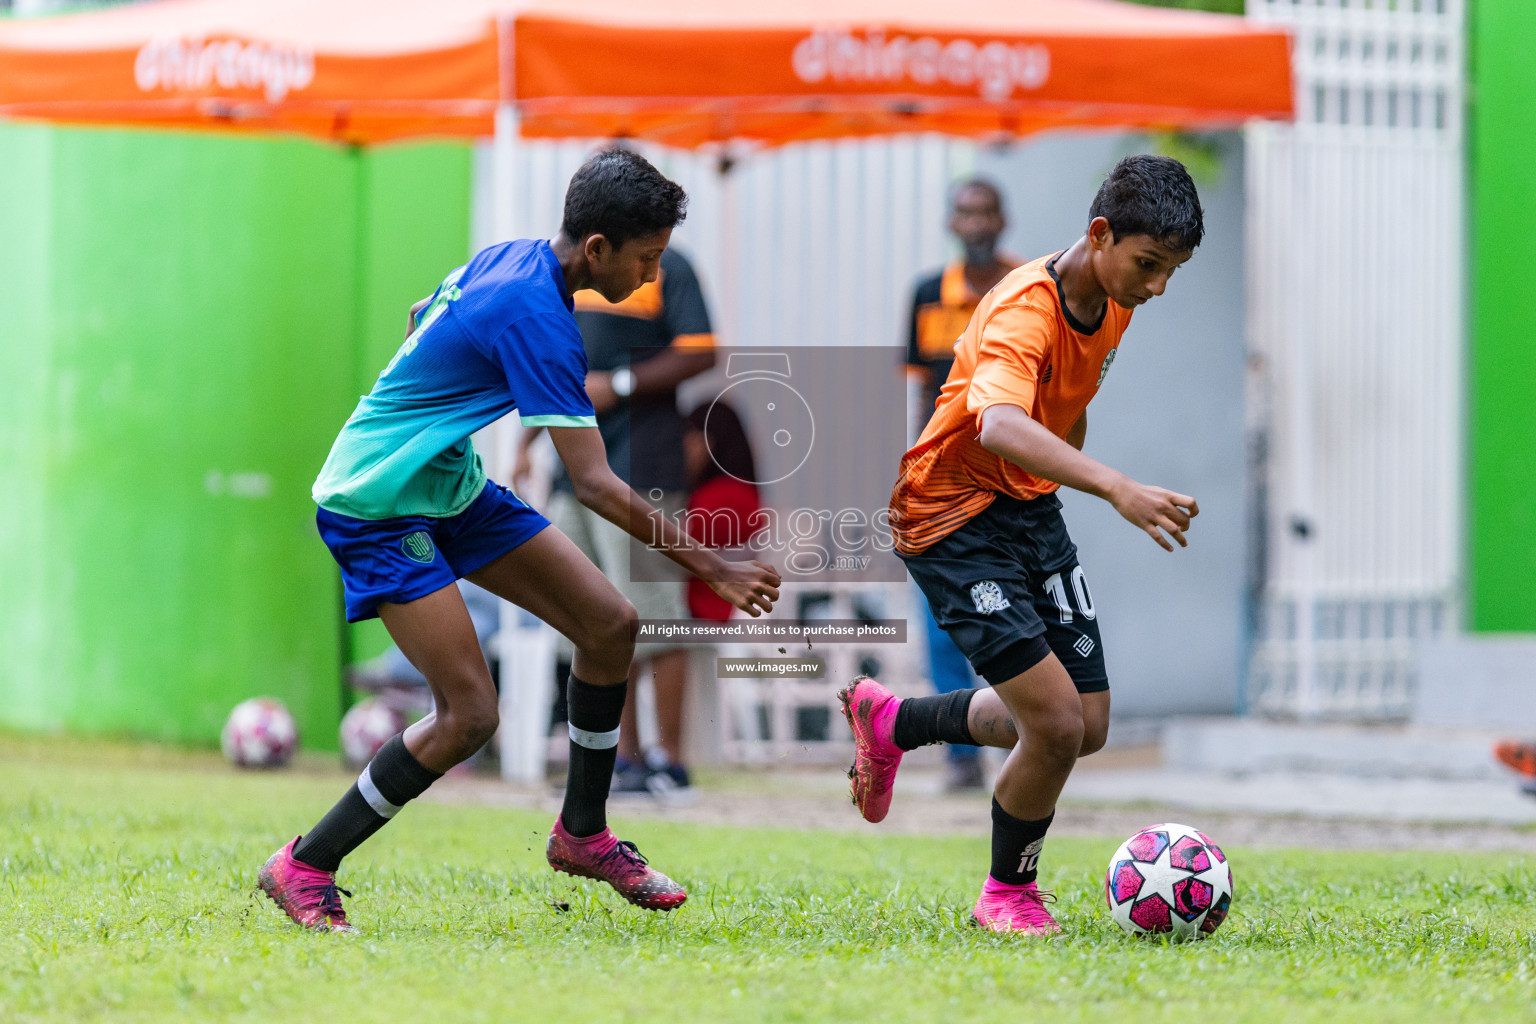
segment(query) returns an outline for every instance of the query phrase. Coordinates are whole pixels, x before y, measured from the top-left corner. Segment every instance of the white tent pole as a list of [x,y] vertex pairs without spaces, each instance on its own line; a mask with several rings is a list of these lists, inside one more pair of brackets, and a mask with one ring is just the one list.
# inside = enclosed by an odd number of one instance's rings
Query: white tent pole
[[719,208],[718,223],[718,263],[720,307],[716,332],[722,344],[731,344],[746,334],[740,322],[740,282],[738,278],[741,264],[739,249],[741,238],[738,223],[739,178],[740,167],[723,152],[717,167]]
[[491,202],[494,239],[498,243],[517,237],[515,202],[517,145],[519,134],[519,116],[514,104],[501,104],[495,118],[495,131],[492,147],[492,193]]

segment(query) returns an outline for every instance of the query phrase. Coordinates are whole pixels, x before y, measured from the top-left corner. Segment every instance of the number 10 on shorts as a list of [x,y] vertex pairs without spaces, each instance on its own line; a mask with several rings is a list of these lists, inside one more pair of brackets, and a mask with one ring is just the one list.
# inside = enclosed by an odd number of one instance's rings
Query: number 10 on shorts
[[[1062,573],[1054,573],[1043,582],[1043,590],[1051,597],[1059,612],[1061,624],[1073,622],[1074,610]],[[1074,566],[1069,573],[1072,594],[1076,600],[1076,613],[1090,620],[1095,619],[1096,613],[1087,584],[1084,571],[1081,566]]]

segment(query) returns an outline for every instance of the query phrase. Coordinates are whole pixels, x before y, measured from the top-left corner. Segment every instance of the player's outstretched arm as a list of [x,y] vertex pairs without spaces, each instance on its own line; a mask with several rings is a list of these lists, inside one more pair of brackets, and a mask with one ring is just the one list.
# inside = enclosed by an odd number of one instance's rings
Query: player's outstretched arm
[[710,585],[721,596],[754,617],[771,610],[779,595],[780,576],[772,566],[754,561],[727,561],[714,551],[696,542],[619,479],[610,469],[600,433],[595,427],[548,427],[548,433],[570,476],[576,500],[643,542],[656,549]]
[[[1077,447],[1056,435],[1017,406],[996,404],[983,412],[980,442],[985,449],[1040,477],[1105,499],[1124,517],[1168,551],[1174,550],[1172,540],[1182,547],[1188,545],[1184,535],[1199,507],[1193,498],[1163,488],[1140,483],[1082,453]],[[1085,417],[1070,431],[1078,445],[1087,431]]]

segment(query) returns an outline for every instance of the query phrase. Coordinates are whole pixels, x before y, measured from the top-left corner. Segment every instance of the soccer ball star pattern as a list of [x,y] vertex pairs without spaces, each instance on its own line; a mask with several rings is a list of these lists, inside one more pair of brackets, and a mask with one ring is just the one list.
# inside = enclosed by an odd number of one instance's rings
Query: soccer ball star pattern
[[1179,938],[1199,938],[1214,932],[1227,916],[1233,896],[1232,874],[1225,854],[1206,834],[1186,825],[1164,823],[1141,830],[1120,846],[1110,861],[1106,875],[1106,899],[1116,923],[1131,934],[1170,934]]

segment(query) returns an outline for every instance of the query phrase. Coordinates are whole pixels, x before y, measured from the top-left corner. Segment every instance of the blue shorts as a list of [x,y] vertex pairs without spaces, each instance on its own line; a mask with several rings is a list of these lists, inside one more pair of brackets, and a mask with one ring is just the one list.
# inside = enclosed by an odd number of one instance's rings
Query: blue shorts
[[453,517],[408,516],[377,520],[359,519],[319,509],[316,518],[322,538],[342,570],[347,620],[353,622],[376,617],[379,603],[406,603],[442,589],[514,549],[550,525],[547,519],[508,489],[488,480],[480,495],[461,513]]

